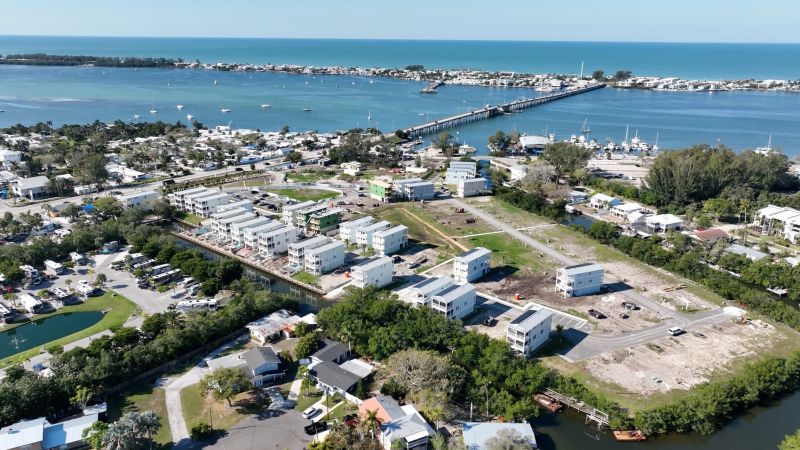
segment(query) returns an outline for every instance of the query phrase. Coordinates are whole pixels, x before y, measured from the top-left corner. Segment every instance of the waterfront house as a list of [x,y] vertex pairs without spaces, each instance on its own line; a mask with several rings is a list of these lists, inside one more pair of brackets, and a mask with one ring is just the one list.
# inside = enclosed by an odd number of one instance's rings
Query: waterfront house
[[223,213],[232,210],[236,209],[240,209],[252,212],[254,208],[252,201],[247,199],[220,205],[216,207],[216,213]]
[[344,265],[345,257],[345,246],[343,242],[339,241],[334,241],[324,245],[306,250],[305,255],[305,270],[311,274],[320,275],[330,272]]
[[488,188],[488,184],[486,179],[481,177],[482,178],[475,178],[471,179],[459,180],[456,195],[461,198],[464,198],[483,194],[487,192]]
[[198,194],[206,192],[217,192],[205,187],[199,187],[173,192],[168,195],[170,205],[182,211],[186,212],[190,212],[187,208],[186,197],[194,194]]
[[506,340],[513,351],[521,353],[528,357],[549,340],[552,323],[552,312],[543,308],[538,310],[528,310],[510,322],[507,328]]
[[281,222],[273,220],[269,222],[254,228],[248,228],[244,230],[244,247],[253,252],[259,252],[259,241],[258,237],[260,233],[264,233],[278,229],[284,226]]
[[442,314],[448,319],[461,319],[472,313],[475,307],[476,299],[476,291],[474,286],[469,283],[461,285],[455,285],[445,289],[439,293],[433,296],[430,305],[431,309]]
[[359,414],[363,419],[370,413],[374,413],[381,423],[376,436],[386,450],[390,450],[396,441],[400,441],[403,449],[418,450],[427,449],[429,438],[434,435],[434,431],[413,405],[409,404],[401,405],[391,397],[383,395],[377,395],[366,400],[359,405]]
[[405,248],[408,243],[408,228],[402,224],[394,227],[379,231],[374,233],[372,240],[372,246],[376,253],[380,255],[389,255]]
[[440,276],[428,278],[404,290],[403,295],[400,297],[405,301],[414,305],[422,305],[430,307],[433,296],[437,295],[454,284],[453,279],[449,276]]
[[781,235],[786,239],[793,243],[797,243],[800,236],[800,211],[790,207],[780,207],[773,205],[769,205],[759,210],[756,214],[754,225],[759,230],[765,235],[774,234]]
[[711,228],[709,229],[696,231],[690,234],[690,236],[698,241],[705,243],[715,243],[720,240],[727,240],[731,237],[724,230],[717,228]]
[[361,288],[374,287],[379,288],[387,285],[391,283],[393,278],[394,268],[392,258],[387,256],[383,256],[373,259],[363,264],[351,267],[352,284],[356,287]]
[[[204,188],[202,190],[183,195],[183,212],[194,214],[195,212],[196,206],[199,206],[201,200],[207,198],[215,197],[223,193],[218,190]],[[227,203],[227,199],[226,201],[217,203],[219,204],[223,204]],[[208,213],[210,214],[216,212],[212,210]]]
[[590,207],[597,209],[608,209],[614,206],[621,204],[620,200],[614,197],[601,193],[597,193],[590,198],[589,203]]
[[222,241],[229,241],[231,238],[231,228],[233,224],[244,222],[257,218],[255,214],[251,212],[240,212],[237,214],[221,219],[214,219],[212,225],[213,233]]
[[527,448],[533,449],[538,448],[535,436],[532,428],[530,424],[526,422],[522,423],[511,423],[505,422],[501,423],[487,422],[481,423],[465,422],[462,426],[462,435],[464,448],[468,450],[490,450],[486,443],[496,436],[503,430],[512,430],[522,438],[526,442]]
[[196,215],[202,217],[207,218],[213,213],[217,212],[219,206],[226,205],[230,202],[230,195],[223,192],[217,192],[210,195],[192,199],[192,211],[186,211],[188,212],[192,212]]
[[665,232],[671,230],[677,230],[683,227],[683,219],[671,214],[660,214],[646,217],[645,221],[648,229],[653,232]]
[[270,218],[264,217],[256,217],[249,220],[241,222],[231,223],[229,239],[237,246],[243,246],[244,244],[245,232],[249,229],[256,228],[273,222]]
[[391,224],[386,221],[382,221],[366,226],[357,230],[356,241],[357,244],[364,247],[372,247],[375,233],[386,230],[391,228]]
[[457,284],[461,284],[475,281],[486,275],[490,269],[490,260],[491,252],[487,249],[481,247],[477,247],[455,257],[453,264],[453,278]]
[[617,217],[626,218],[631,214],[642,210],[642,205],[635,203],[622,203],[615,205],[610,208],[611,213]]
[[322,246],[331,242],[330,238],[323,236],[317,236],[312,238],[289,244],[288,249],[288,261],[289,267],[295,270],[304,270],[306,251],[318,247]]
[[476,178],[477,172],[477,162],[468,161],[451,161],[445,175],[445,184],[458,184],[459,181]]
[[566,297],[574,297],[593,294],[599,292],[603,287],[604,268],[598,264],[586,263],[563,267],[557,270],[555,288],[556,292],[560,292]]
[[358,219],[345,222],[339,224],[339,238],[343,241],[349,243],[356,242],[356,238],[358,233],[358,230],[374,223],[375,219],[371,216],[366,216]]
[[742,255],[746,257],[752,261],[757,261],[768,257],[769,255],[749,247],[734,243],[733,243],[726,247],[724,251],[730,253],[735,254]]
[[49,193],[47,186],[49,182],[48,178],[45,176],[36,176],[28,178],[18,178],[12,182],[12,191],[16,197],[34,200],[46,197]]
[[258,238],[258,250],[261,255],[265,257],[273,257],[282,253],[287,253],[289,244],[297,242],[299,235],[299,230],[295,227],[290,225],[270,231],[259,233]]

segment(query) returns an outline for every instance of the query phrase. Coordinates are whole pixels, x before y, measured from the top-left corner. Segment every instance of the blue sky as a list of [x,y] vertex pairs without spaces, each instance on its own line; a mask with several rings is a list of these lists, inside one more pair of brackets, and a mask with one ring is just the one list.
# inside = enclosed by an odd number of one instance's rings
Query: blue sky
[[674,0],[657,2],[650,0],[615,0],[604,2],[593,0],[505,0],[497,1],[475,0],[226,0],[222,1],[200,0],[12,0],[3,4],[3,23],[0,34],[43,35],[265,37],[436,39],[561,40],[697,42],[800,42],[800,27],[795,23],[800,16],[800,2],[788,0]]

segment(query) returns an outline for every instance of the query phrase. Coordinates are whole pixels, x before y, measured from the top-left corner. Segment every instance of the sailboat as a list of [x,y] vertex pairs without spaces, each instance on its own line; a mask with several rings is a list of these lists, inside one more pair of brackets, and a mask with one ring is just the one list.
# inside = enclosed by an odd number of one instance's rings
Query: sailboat
[[218,83],[217,79],[216,81],[215,79],[213,82],[214,85],[217,85]]
[[149,112],[151,114],[155,114],[159,111],[156,110],[154,104]]
[[581,129],[581,133],[587,135],[591,132],[591,130],[588,126],[588,118],[586,118],[583,124]]
[[763,155],[767,155],[773,152],[773,150],[771,144],[771,133],[769,136],[768,143],[766,147],[760,147],[755,149],[754,152]]
[[657,133],[654,145],[651,148],[653,152],[658,152],[659,148],[658,146],[659,136],[659,132],[657,132]]
[[188,119],[186,120],[192,121],[194,117],[193,115],[189,114],[187,114],[186,118]]
[[177,104],[179,105],[176,105],[176,109],[179,110],[181,110],[185,107],[181,104]]
[[141,116],[138,114],[134,114],[133,117],[135,119],[137,119]]
[[368,112],[368,122],[371,122],[372,117],[371,116],[371,109],[369,109]]

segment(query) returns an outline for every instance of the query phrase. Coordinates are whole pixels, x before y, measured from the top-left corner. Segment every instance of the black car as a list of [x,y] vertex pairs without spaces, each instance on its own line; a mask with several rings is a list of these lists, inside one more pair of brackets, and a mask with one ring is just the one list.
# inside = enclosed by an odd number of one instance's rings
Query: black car
[[328,427],[326,422],[322,421],[317,422],[313,422],[306,426],[304,428],[305,433],[309,435],[313,435],[321,432],[327,430]]
[[593,309],[589,309],[588,313],[591,316],[598,319],[603,319],[607,317],[601,312],[597,310]]

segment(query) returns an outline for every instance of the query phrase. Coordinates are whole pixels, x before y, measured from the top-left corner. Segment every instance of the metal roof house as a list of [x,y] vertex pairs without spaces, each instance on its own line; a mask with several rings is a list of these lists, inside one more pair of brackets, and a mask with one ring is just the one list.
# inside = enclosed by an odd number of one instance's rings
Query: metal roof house
[[604,268],[598,264],[584,263],[557,269],[555,289],[566,297],[572,297],[586,295],[590,295],[598,292],[602,289],[604,272]]
[[477,247],[455,257],[453,264],[453,277],[456,283],[461,284],[476,281],[488,273],[490,269],[490,259],[491,253],[487,248]]
[[549,340],[553,314],[548,310],[543,308],[538,310],[528,310],[510,322],[507,329],[506,341],[514,351],[528,356],[534,352]]

